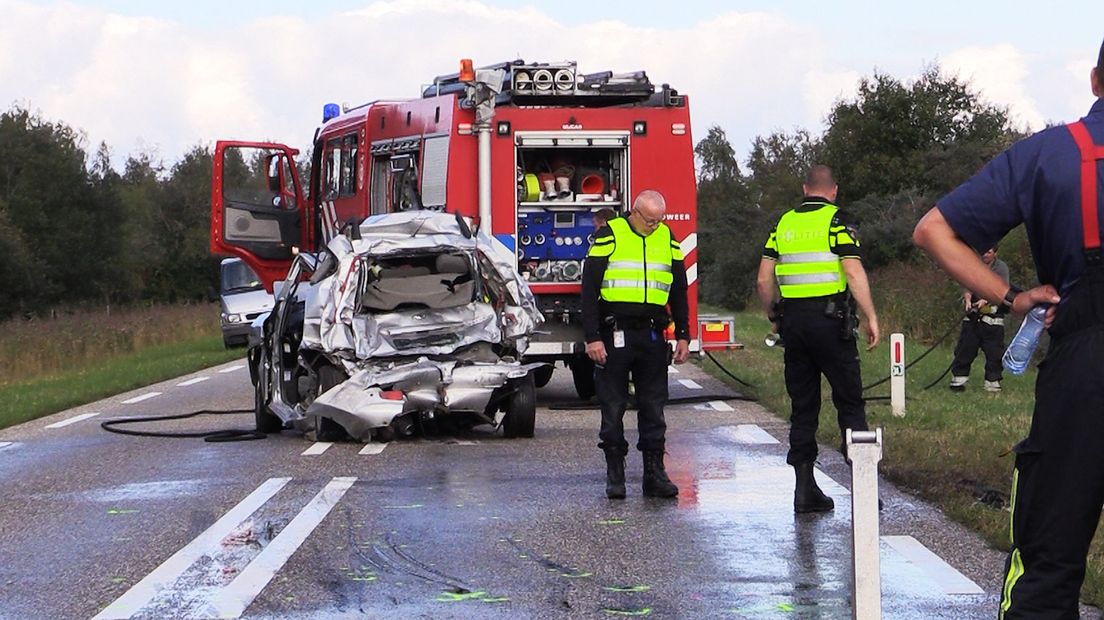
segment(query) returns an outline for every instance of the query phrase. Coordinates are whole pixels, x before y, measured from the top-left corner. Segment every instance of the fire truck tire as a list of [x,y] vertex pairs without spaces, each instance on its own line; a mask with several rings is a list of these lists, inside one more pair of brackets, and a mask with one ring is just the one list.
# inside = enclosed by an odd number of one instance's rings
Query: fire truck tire
[[533,371],[533,376],[535,384],[535,387],[540,388],[545,387],[550,381],[554,372],[554,366],[550,364],[539,368]]
[[569,363],[572,373],[574,384],[578,397],[582,400],[588,400],[594,397],[596,392],[593,361],[584,356],[578,356]]
[[[318,373],[319,395],[324,394],[332,388],[346,380],[347,376],[344,371],[330,364],[324,364],[319,368]],[[346,438],[347,434],[342,426],[328,418],[317,416],[316,421],[316,441],[336,441]]]
[[259,361],[257,370],[258,378],[255,382],[255,400],[254,405],[255,423],[257,432],[268,434],[279,433],[283,428],[283,421],[271,411],[266,404],[266,395],[264,392],[265,370],[263,361]]
[[530,374],[516,382],[514,392],[510,395],[506,404],[505,413],[502,423],[505,438],[516,438],[521,437],[530,438],[534,436],[535,426],[536,406],[535,385],[533,375]]

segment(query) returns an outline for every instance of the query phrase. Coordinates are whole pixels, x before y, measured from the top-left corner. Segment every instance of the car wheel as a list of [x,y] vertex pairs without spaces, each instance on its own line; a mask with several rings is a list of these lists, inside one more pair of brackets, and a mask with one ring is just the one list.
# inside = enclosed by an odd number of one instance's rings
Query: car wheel
[[505,409],[505,415],[502,422],[505,438],[534,437],[536,408],[535,385],[533,376],[530,374],[525,377],[516,381],[514,385],[514,391],[508,398]]
[[[334,441],[343,439],[348,436],[343,427],[331,419],[316,415],[316,441]],[[319,395],[324,394],[335,386],[343,382],[348,378],[344,371],[332,365],[326,364],[318,369]]]
[[578,397],[582,400],[589,400],[596,394],[596,390],[594,374],[594,362],[587,357],[583,356],[579,356],[571,360],[569,363],[572,373],[574,384]]
[[550,381],[553,375],[554,369],[553,365],[550,364],[539,368],[533,371],[533,375],[536,388],[541,388],[547,385]]
[[254,405],[255,423],[257,432],[266,434],[279,433],[283,428],[283,421],[270,410],[266,404],[266,395],[264,389],[267,378],[265,365],[263,361],[259,361],[257,370],[258,378],[255,384],[255,400]]

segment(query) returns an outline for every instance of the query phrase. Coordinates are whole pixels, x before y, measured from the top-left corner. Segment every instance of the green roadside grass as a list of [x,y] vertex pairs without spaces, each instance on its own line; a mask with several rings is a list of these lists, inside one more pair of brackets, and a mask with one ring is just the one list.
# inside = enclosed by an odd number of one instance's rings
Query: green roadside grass
[[[1005,373],[1001,393],[987,393],[982,388],[984,357],[980,354],[974,362],[966,393],[949,392],[947,376],[930,389],[923,390],[951,364],[957,329],[942,344],[906,372],[906,416],[894,417],[888,400],[869,400],[867,406],[869,425],[884,428],[884,454],[879,471],[894,484],[940,507],[949,516],[980,534],[997,549],[1008,550],[1010,514],[1008,500],[1014,458],[1009,449],[1028,433],[1033,405],[1036,371],[1033,367],[1020,377]],[[791,406],[784,387],[782,350],[765,346],[763,339],[770,327],[761,313],[735,313],[738,339],[746,345],[744,350],[712,354],[737,376],[757,386],[753,391],[731,382],[709,359],[702,361],[703,368],[736,389],[756,396],[764,407],[788,421]],[[1099,606],[1104,600],[1104,541],[1097,535],[1092,547],[1082,597],[1085,602]],[[861,353],[864,385],[869,385],[889,375],[889,333],[884,333],[882,343],[872,351]],[[818,436],[824,446],[838,446],[840,437],[827,381],[822,384],[823,398]],[[930,345],[906,340],[906,363],[920,356]],[[865,392],[867,398],[889,395],[888,381]],[[734,314],[713,309],[716,314]],[[1008,339],[1014,334],[1010,325]]]
[[48,375],[0,385],[0,429],[53,413],[232,360],[244,357],[244,349],[225,350],[220,336],[207,336],[170,343],[153,345],[95,364],[69,370],[56,371]]

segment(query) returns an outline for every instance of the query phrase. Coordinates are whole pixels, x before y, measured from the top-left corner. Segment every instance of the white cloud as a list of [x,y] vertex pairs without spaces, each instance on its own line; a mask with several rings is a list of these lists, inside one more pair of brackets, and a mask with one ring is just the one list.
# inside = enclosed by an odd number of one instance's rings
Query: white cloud
[[1029,94],[1029,59],[1015,47],[1008,43],[987,47],[972,47],[955,50],[942,59],[941,68],[946,74],[958,76],[972,85],[988,102],[1008,106],[1013,123],[1019,126],[1027,125],[1036,131],[1044,126],[1046,119],[1040,111],[1035,98]]

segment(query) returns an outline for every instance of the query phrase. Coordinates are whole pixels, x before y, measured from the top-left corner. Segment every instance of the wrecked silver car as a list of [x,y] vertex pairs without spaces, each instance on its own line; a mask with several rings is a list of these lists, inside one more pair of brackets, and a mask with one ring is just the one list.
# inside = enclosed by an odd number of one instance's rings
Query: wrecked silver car
[[321,255],[299,254],[277,294],[273,313],[255,322],[250,344],[250,366],[255,385],[255,412],[258,431],[277,432],[288,425],[320,439],[385,440],[418,432],[449,431],[486,423],[502,429],[507,437],[532,437],[535,424],[535,390],[532,372],[544,364],[519,362],[534,329],[543,319],[509,249],[492,237],[472,230],[461,217],[426,210],[373,216],[333,238]]

